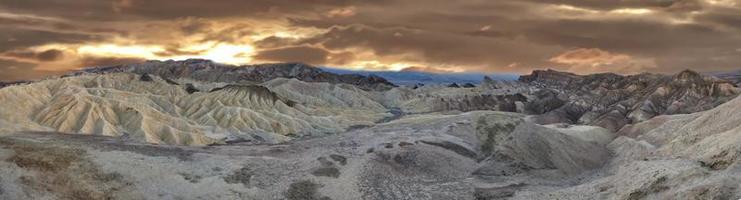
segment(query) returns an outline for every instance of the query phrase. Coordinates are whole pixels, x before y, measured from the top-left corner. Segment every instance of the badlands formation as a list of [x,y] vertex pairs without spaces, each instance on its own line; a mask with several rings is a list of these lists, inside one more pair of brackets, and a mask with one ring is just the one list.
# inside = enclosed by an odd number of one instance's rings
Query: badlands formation
[[741,199],[741,98],[735,83],[686,71],[673,75],[642,74],[629,76],[599,74],[583,76],[550,70],[534,72],[515,81],[485,80],[475,87],[421,86],[397,86],[380,77],[332,74],[307,65],[295,63],[246,66],[227,66],[203,60],[148,62],[147,63],[88,69],[62,77],[0,87],[0,199],[370,199]]

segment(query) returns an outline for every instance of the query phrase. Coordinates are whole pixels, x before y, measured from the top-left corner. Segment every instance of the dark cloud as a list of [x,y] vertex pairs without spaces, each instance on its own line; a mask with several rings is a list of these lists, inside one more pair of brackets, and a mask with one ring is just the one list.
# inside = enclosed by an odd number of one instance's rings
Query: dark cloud
[[37,79],[43,77],[56,75],[60,75],[60,72],[46,71],[40,71],[34,69],[35,65],[30,63],[21,62],[10,60],[0,59],[0,81],[9,81],[28,80]]
[[42,52],[36,55],[36,58],[41,61],[53,61],[61,59],[63,56],[63,52],[59,50],[54,49],[50,49]]
[[254,43],[255,46],[261,48],[274,48],[291,45],[297,42],[296,39],[291,38],[272,36],[270,36],[263,39],[259,40]]
[[697,18],[699,21],[711,24],[716,24],[721,26],[738,30],[741,29],[741,2],[739,2],[740,6],[736,8],[727,8],[717,9],[712,12],[708,12],[700,15]]
[[103,39],[99,36],[86,34],[74,33],[63,33],[47,31],[35,30],[7,29],[0,32],[0,41],[3,45],[0,45],[0,52],[23,49],[30,47],[54,43],[60,44],[69,43],[75,44],[99,41]]
[[171,56],[183,55],[196,56],[202,54],[206,50],[193,50],[189,51],[183,50],[180,49],[180,46],[168,46],[164,51],[160,51],[155,53],[155,55],[164,57]]
[[50,49],[43,51],[39,52],[29,51],[13,51],[2,54],[4,56],[17,58],[22,59],[27,59],[40,61],[45,62],[54,61],[58,60],[62,58],[64,54],[62,51],[55,49]]
[[461,34],[453,34],[401,28],[393,28],[381,29],[360,25],[353,25],[345,27],[336,27],[324,34],[302,41],[309,44],[321,45],[331,50],[344,50],[354,48],[364,48],[370,50],[379,57],[396,57],[405,55],[405,61],[412,62],[445,63],[443,64],[483,66],[475,69],[480,71],[511,70],[504,68],[517,63],[526,63],[534,65],[542,64],[547,58],[543,56],[557,52],[560,48],[554,46],[538,45],[532,44],[527,41],[473,37]]
[[112,1],[90,0],[76,0],[72,1],[58,0],[5,0],[0,3],[0,9],[7,11],[12,11],[18,13],[32,13],[37,15],[48,16],[61,17],[78,20],[91,19],[91,20],[106,19],[111,18],[111,13],[113,12]]
[[472,36],[488,37],[493,38],[500,38],[515,39],[518,35],[512,32],[505,31],[491,30],[484,28],[487,30],[482,30],[482,29],[475,31],[469,32],[468,34]]
[[274,49],[264,50],[257,53],[253,58],[266,61],[289,62],[303,62],[313,64],[323,64],[327,62],[330,52],[324,49],[307,46],[297,46],[293,47],[289,47]]
[[329,63],[326,64],[331,64],[336,66],[340,66],[352,63],[356,57],[354,53],[348,51],[344,51],[344,52],[333,53],[328,57]]
[[74,33],[91,34],[98,34],[102,35],[111,34],[119,34],[124,35],[128,33],[125,31],[114,28],[102,27],[88,27],[83,25],[65,21],[60,19],[48,18],[44,18],[20,15],[18,16],[4,16],[0,15],[0,27],[11,29],[42,30],[52,32]]
[[79,60],[79,62],[78,66],[83,67],[83,66],[87,67],[108,66],[124,64],[128,64],[139,63],[146,61],[145,59],[139,58],[114,57],[84,57]]
[[[659,66],[653,71],[672,73],[680,69],[689,67],[686,62],[678,62],[683,59],[690,58],[709,67],[716,69],[732,69],[738,66],[741,62],[734,64],[729,62],[719,63],[711,58],[718,55],[718,53],[731,51],[737,49],[741,43],[738,33],[720,29],[710,25],[702,24],[665,24],[649,21],[636,20],[628,21],[614,21],[562,20],[557,22],[545,23],[538,23],[539,26],[534,29],[525,31],[525,35],[532,41],[543,44],[554,44],[572,47],[580,47],[605,49],[610,51],[655,58]],[[697,67],[702,65],[692,66]]]
[[312,0],[306,1],[284,0],[252,0],[248,1],[236,0],[205,1],[201,0],[181,0],[176,2],[157,0],[49,0],[7,0],[0,3],[0,8],[26,13],[33,13],[78,20],[103,20],[107,21],[120,20],[169,20],[187,17],[217,18],[241,16],[242,17],[271,18],[289,15],[306,15],[323,11],[328,11],[332,8],[353,5],[376,4],[385,2],[385,0],[366,1],[358,0]]
[[235,43],[239,42],[244,38],[257,33],[247,24],[234,24],[227,26],[229,27],[216,31],[206,32],[206,34],[202,40],[205,41],[215,41]]
[[183,33],[188,34],[195,34],[207,30],[213,26],[212,22],[203,19],[190,17],[185,19],[180,26],[180,29]]
[[[716,70],[733,69],[741,65],[741,60],[727,56],[720,56],[721,52],[734,52],[737,58],[741,44],[740,32],[733,27],[741,23],[741,13],[735,8],[717,8],[698,0],[654,1],[568,1],[532,0],[512,2],[490,2],[473,5],[465,3],[449,4],[447,8],[431,11],[422,8],[412,13],[369,13],[360,9],[357,15],[350,18],[334,19],[292,19],[293,25],[331,29],[322,37],[330,39],[317,39],[331,49],[347,46],[367,46],[379,55],[415,52],[422,52],[420,58],[433,63],[476,64],[490,64],[489,70],[507,70],[500,67],[513,63],[519,63],[514,71],[525,72],[530,69],[547,67],[554,63],[546,62],[547,58],[574,48],[597,48],[638,57],[655,59],[659,66],[650,70],[657,72],[675,72],[689,65],[703,63]],[[393,31],[378,32],[372,30],[390,30],[395,28],[400,30],[397,35],[414,35],[407,39],[394,41]],[[336,27],[357,27],[360,23],[368,28],[350,31]],[[652,12],[647,15],[631,14],[630,12]],[[560,6],[564,9],[555,12]],[[508,45],[513,42],[521,44]]]

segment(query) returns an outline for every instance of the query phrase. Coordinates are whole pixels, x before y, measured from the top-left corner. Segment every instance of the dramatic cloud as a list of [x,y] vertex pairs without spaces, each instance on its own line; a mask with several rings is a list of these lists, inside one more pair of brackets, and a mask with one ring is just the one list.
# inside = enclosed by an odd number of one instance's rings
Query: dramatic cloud
[[29,80],[51,75],[59,75],[58,73],[47,71],[34,70],[34,65],[32,64],[22,62],[18,62],[11,60],[0,59],[0,81],[17,80]]
[[62,51],[55,49],[51,49],[40,52],[24,51],[15,52],[13,51],[5,53],[4,56],[11,57],[9,58],[23,59],[27,59],[44,62],[56,61],[62,58],[64,53]]
[[611,53],[600,49],[587,49],[581,48],[579,49],[571,50],[550,59],[551,62],[565,65],[569,71],[580,72],[607,72],[630,73],[645,71],[649,71],[656,67],[656,65],[654,61],[650,59],[634,58],[628,55]]
[[278,61],[301,62],[305,62],[311,64],[322,64],[326,63],[330,53],[326,50],[307,46],[299,46],[295,47],[288,47],[275,49],[271,49],[258,52],[253,58],[266,61]]
[[203,58],[231,64],[244,64],[260,62],[302,62],[326,66],[375,70],[407,70],[441,72],[482,71],[488,72],[527,73],[534,69],[551,68],[579,73],[614,72],[627,74],[645,72],[670,73],[689,68],[701,71],[721,71],[741,68],[741,0],[531,0],[509,1],[469,0],[458,1],[440,0],[313,0],[309,1],[287,0],[230,0],[205,2],[200,0],[164,1],[134,0],[77,0],[59,1],[37,0],[9,0],[0,2],[0,80],[32,79],[61,74],[84,67],[135,62],[152,59],[172,59]]

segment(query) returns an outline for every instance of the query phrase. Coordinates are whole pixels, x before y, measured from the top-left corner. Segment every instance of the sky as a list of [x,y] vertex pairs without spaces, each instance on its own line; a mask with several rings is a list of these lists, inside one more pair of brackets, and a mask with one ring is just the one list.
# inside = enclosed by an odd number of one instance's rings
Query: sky
[[0,80],[36,79],[65,73],[85,67],[134,63],[152,60],[203,58],[234,65],[282,62],[302,62],[314,65],[367,70],[417,70],[435,72],[475,72],[528,74],[531,70],[548,68],[583,74],[607,72],[630,74],[646,72],[659,73],[674,73],[684,69],[703,71],[723,71],[741,68],[741,0],[514,0],[510,1],[476,0],[168,0],[1,0],[0,5]]

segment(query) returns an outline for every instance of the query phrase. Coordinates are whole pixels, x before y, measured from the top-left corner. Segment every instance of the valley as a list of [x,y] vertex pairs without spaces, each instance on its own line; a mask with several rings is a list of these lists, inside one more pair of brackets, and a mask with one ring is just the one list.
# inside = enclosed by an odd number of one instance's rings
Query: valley
[[0,199],[407,199],[734,199],[741,194],[738,165],[741,148],[741,105],[740,90],[733,82],[689,71],[671,75],[643,74],[626,76],[614,74],[579,75],[550,70],[536,71],[517,80],[494,80],[487,77],[474,87],[450,87],[446,85],[398,86],[380,77],[334,74],[309,65],[292,63],[251,66],[230,66],[203,60],[151,61],[146,63],[87,69],[61,77],[3,87],[0,93]]

